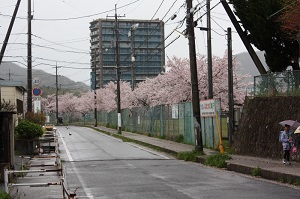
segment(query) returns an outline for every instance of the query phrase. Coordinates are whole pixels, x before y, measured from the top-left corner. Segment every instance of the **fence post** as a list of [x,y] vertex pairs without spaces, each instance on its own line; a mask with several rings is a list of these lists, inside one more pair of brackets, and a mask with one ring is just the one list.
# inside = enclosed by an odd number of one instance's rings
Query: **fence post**
[[163,105],[159,105],[160,107],[160,136],[163,137],[164,133],[164,129],[163,131],[164,127],[163,112]]
[[6,193],[9,193],[8,186],[8,172],[9,174],[8,169],[4,169],[4,188]]

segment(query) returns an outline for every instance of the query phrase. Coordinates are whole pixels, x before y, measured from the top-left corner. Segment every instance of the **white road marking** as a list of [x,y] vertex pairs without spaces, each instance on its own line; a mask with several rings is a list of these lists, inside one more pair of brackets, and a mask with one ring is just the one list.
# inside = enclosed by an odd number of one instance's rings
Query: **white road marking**
[[57,129],[58,132],[60,136],[62,142],[67,154],[69,161],[73,161],[73,159],[66,144],[59,130]]
[[[126,143],[142,150],[146,151],[150,153],[161,157],[165,159],[171,159],[168,157],[163,155],[150,150],[140,146],[140,145],[135,144],[128,142],[124,142]],[[120,142],[122,142],[122,140],[111,136],[105,134],[100,132],[102,136],[108,137],[112,139],[116,140]],[[92,130],[99,133],[99,131],[97,131],[93,129]]]
[[64,147],[66,151],[69,161],[71,161],[71,164],[73,168],[73,170],[75,173],[81,185],[82,186],[85,193],[88,198],[94,199],[94,198],[84,181],[80,174],[79,173],[73,161],[73,159],[68,148],[67,147],[67,146],[59,130],[57,128],[57,132],[58,131]]

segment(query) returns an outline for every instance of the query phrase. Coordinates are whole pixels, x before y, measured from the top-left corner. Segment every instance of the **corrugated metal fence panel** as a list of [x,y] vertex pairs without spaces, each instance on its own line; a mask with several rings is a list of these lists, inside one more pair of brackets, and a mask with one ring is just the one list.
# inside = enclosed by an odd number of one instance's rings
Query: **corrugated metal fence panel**
[[194,128],[194,124],[193,113],[192,103],[186,102],[188,103],[184,103],[184,122],[184,139],[185,143],[194,144],[195,144]]
[[[162,137],[175,141],[182,134],[185,143],[193,144],[195,143],[194,132],[193,116],[192,105],[190,102],[173,105],[161,105],[153,107],[138,107],[131,109],[122,109],[122,128],[127,131],[136,132],[144,134],[147,134],[151,136]],[[99,114],[98,120],[103,124],[110,127],[117,127],[117,115],[116,111],[107,112],[99,111],[98,116]]]

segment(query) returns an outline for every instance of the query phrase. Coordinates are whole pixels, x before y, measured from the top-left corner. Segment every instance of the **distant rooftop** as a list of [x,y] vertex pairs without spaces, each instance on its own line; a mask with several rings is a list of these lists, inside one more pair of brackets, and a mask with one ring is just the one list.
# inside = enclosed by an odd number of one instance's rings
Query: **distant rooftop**
[[0,88],[1,86],[12,87],[19,87],[20,89],[25,91],[26,90],[25,85],[22,81],[9,81],[0,79]]

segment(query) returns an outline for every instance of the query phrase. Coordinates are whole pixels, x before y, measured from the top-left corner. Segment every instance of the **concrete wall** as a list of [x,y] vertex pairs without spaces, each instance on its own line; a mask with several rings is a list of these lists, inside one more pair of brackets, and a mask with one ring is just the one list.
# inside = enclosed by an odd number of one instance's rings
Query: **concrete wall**
[[[300,97],[298,96],[289,96],[285,97],[283,96],[281,97],[256,97],[252,99],[248,98],[246,100],[243,109],[237,132],[233,137],[234,145],[235,149],[238,154],[262,157],[273,158],[282,158],[283,149],[282,144],[279,140],[279,134],[283,127],[278,123],[285,120],[293,120],[300,121],[300,105],[299,107]],[[300,135],[297,134],[294,137],[296,141]]]

